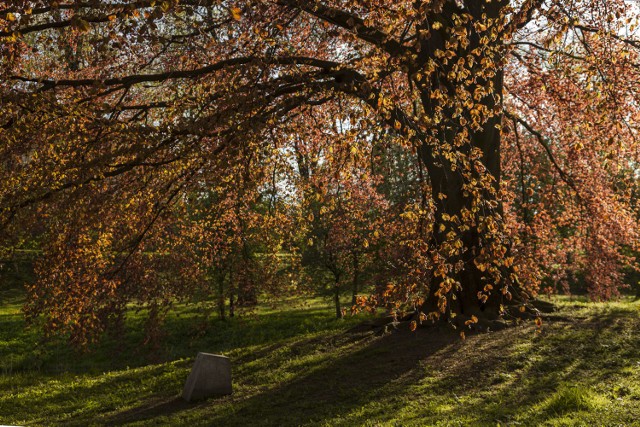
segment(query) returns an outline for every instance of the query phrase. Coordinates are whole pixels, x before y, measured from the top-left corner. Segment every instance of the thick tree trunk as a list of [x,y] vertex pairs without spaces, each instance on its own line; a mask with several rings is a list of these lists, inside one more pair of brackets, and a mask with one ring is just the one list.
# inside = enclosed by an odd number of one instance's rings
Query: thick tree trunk
[[[434,132],[434,141],[425,142],[420,151],[420,156],[429,174],[435,209],[433,245],[444,258],[444,262],[449,270],[445,273],[435,270],[431,280],[430,295],[422,309],[426,313],[440,313],[439,320],[449,320],[451,312],[466,319],[472,316],[492,320],[500,317],[500,307],[503,297],[498,289],[487,291],[487,285],[493,286],[495,280],[479,269],[475,262],[481,248],[489,244],[479,223],[479,216],[492,216],[499,225],[502,219],[502,206],[499,198],[500,172],[500,150],[501,138],[499,129],[502,119],[503,70],[498,57],[499,48],[488,59],[496,64],[490,73],[479,69],[471,71],[480,75],[472,85],[464,89],[473,94],[476,88],[481,89],[492,87],[492,92],[476,102],[493,113],[484,120],[481,130],[474,130],[461,124],[463,118],[470,124],[473,118],[468,110],[456,115],[455,107],[433,99],[430,95],[435,90],[444,91],[453,97],[461,82],[449,80],[455,61],[443,66],[424,81],[425,90],[422,95],[422,102],[427,116],[434,116],[441,110],[442,121]],[[500,1],[491,2],[465,2],[474,22],[481,22],[483,14],[491,19],[499,16],[505,3]],[[422,49],[425,60],[436,57],[436,50],[446,50],[448,33],[445,28],[435,33]],[[482,49],[480,38],[470,24],[470,45],[465,49],[460,48],[457,53],[462,59],[475,49]],[[488,175],[492,176],[491,187],[478,192],[469,191],[469,181],[482,179]],[[448,235],[452,230],[458,235],[463,246],[458,250],[451,250],[447,245]],[[481,153],[480,160],[485,170],[479,170],[473,162],[474,151]],[[447,2],[445,13],[458,13],[454,2]],[[469,133],[461,145],[459,137],[466,129]],[[457,163],[443,153],[443,149],[453,153]],[[482,213],[478,209],[478,199],[482,199]],[[484,301],[480,298],[483,294],[488,296]]]
[[[446,261],[450,266],[461,266],[460,271],[454,272],[453,277],[461,284],[461,289],[452,293],[449,301],[455,313],[470,316],[498,318],[502,298],[498,291],[492,292],[487,301],[482,304],[478,296],[488,284],[492,284],[491,278],[477,267],[475,261],[481,248],[489,243],[475,225],[470,225],[470,230],[465,230],[451,222],[446,218],[463,218],[465,212],[472,212],[474,208],[474,196],[465,194],[465,181],[460,174],[446,169],[452,166],[445,164],[441,167],[434,167],[435,159],[426,159],[432,164],[430,177],[435,206],[434,245],[437,248],[447,241],[447,233],[454,229],[459,233],[463,246],[461,251]],[[483,131],[472,134],[471,145],[481,149],[484,155],[484,164],[487,172],[493,177],[495,185],[494,191],[484,191],[481,196],[485,206],[492,205],[496,207],[491,211],[483,211],[484,216],[493,216],[497,223],[500,223],[503,210],[498,191],[500,179],[500,133],[494,126],[501,121],[501,115],[497,115],[487,122]],[[432,312],[438,307],[435,292],[441,287],[442,277],[432,277],[432,289],[428,304],[429,311]],[[501,81],[497,83],[501,89]]]

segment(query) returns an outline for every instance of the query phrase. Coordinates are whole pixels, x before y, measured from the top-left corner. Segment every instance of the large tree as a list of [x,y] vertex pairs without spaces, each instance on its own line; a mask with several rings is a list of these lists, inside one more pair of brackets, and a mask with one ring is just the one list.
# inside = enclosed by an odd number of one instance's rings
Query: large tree
[[[290,167],[296,137],[334,138],[336,150],[352,150],[357,140],[370,141],[383,131],[392,133],[400,146],[417,155],[430,192],[424,195],[432,229],[421,248],[429,265],[423,281],[404,299],[435,319],[497,319],[513,306],[523,307],[555,262],[540,263],[540,248],[550,241],[569,251],[579,241],[582,249],[574,252],[589,272],[594,295],[611,296],[619,284],[615,277],[599,281],[592,262],[625,263],[622,248],[637,246],[636,220],[629,200],[638,170],[639,41],[635,34],[636,6],[622,0],[425,0],[403,1],[351,0],[299,1],[295,0],[63,1],[50,2],[18,0],[0,6],[2,126],[0,149],[5,180],[0,186],[0,223],[7,239],[16,239],[15,229],[38,220],[44,247],[57,248],[42,262],[55,263],[78,247],[91,247],[102,255],[74,257],[59,270],[85,269],[94,271],[97,293],[112,299],[125,281],[119,273],[141,256],[147,241],[160,240],[170,221],[172,206],[183,203],[205,182],[231,183],[243,166],[257,189],[270,181],[286,193],[293,178],[282,177]],[[64,280],[57,276],[41,287],[55,294]],[[544,232],[553,237],[541,242]]]

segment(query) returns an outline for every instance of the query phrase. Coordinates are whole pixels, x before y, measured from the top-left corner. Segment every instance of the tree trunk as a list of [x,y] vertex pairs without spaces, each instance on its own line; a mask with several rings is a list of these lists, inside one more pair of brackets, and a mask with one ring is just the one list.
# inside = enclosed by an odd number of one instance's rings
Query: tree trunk
[[218,311],[220,320],[225,320],[225,307],[224,276],[225,278],[224,272],[217,272],[216,274],[218,289]]
[[237,291],[237,286],[234,285],[234,280],[235,278],[233,272],[234,274],[233,268],[229,273],[229,288],[228,292],[229,296],[229,317],[233,318],[235,315],[235,309],[234,292]]
[[232,292],[229,296],[229,317],[233,318],[235,315],[235,305],[234,296]]
[[353,270],[352,293],[352,303],[351,301],[352,307],[357,305],[357,296],[359,289],[359,262],[358,255],[355,251],[353,254]]
[[[435,219],[432,243],[442,257],[441,270],[435,269],[431,279],[430,294],[422,310],[426,313],[437,313],[439,320],[449,320],[451,312],[466,318],[473,316],[496,320],[500,315],[500,305],[504,295],[497,289],[491,289],[496,280],[476,265],[482,250],[492,244],[491,236],[481,223],[489,216],[499,227],[502,222],[502,204],[499,198],[500,174],[500,151],[501,137],[499,128],[502,120],[503,71],[499,56],[503,49],[499,46],[485,58],[495,65],[487,74],[486,65],[477,65],[471,70],[476,79],[466,90],[473,94],[475,90],[492,87],[493,91],[476,102],[490,111],[481,124],[481,129],[473,129],[462,122],[471,123],[473,118],[470,110],[456,110],[456,104],[435,100],[430,96],[436,89],[454,97],[462,82],[450,79],[457,61],[446,62],[423,83],[422,103],[427,117],[435,117],[441,111],[442,119],[433,132],[431,141],[425,141],[420,150],[420,157],[428,171],[435,207]],[[465,2],[474,22],[482,22],[483,13],[491,20],[499,17],[505,2],[500,0],[492,2]],[[446,27],[438,31],[432,31],[433,35],[423,46],[422,51],[425,60],[437,58],[436,52],[445,50],[449,36]],[[480,37],[469,23],[469,47],[459,47],[455,53],[463,59],[473,50],[482,48]],[[477,191],[470,190],[469,183],[491,176],[490,184]],[[443,13],[452,14],[459,12],[454,2],[448,2]],[[452,247],[451,231],[459,238],[462,247]],[[475,64],[482,64],[478,58]]]
[[339,319],[343,319],[342,307],[341,309],[340,298],[340,284],[339,282],[340,276],[338,275],[335,276],[334,289],[334,301],[336,313],[336,317]]

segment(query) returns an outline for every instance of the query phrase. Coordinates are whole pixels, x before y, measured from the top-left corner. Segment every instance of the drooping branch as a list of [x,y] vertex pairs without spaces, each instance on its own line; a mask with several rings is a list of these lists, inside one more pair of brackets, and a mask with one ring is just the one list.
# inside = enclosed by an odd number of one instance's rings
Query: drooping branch
[[[171,132],[171,136],[154,146],[145,149],[138,153],[135,158],[127,162],[109,166],[107,170],[100,171],[84,178],[63,183],[40,194],[31,196],[26,199],[6,205],[8,210],[20,209],[36,203],[44,201],[63,191],[122,175],[139,167],[160,167],[181,160],[183,157],[175,153],[169,158],[164,160],[150,160],[153,156],[163,149],[169,148],[180,138],[192,137],[225,138],[232,137],[238,129],[234,126],[215,131],[208,130],[204,133],[199,132],[200,128],[206,129],[210,128],[212,122],[224,122],[225,111],[215,113],[213,117],[206,117],[184,128],[177,129]],[[283,102],[277,103],[271,108],[266,108],[261,113],[253,115],[249,120],[254,123],[266,125],[271,117],[282,117],[304,104],[319,105],[326,102],[328,98],[317,100],[312,99],[311,94],[338,87],[333,80],[317,81],[303,79],[304,84],[292,85],[286,85],[276,88],[269,92],[265,86],[263,95],[255,98],[266,102],[264,107],[279,98],[302,92],[307,89],[313,89],[310,94],[285,98]],[[222,152],[229,145],[228,141],[208,154],[214,157]],[[82,165],[86,168],[99,167],[99,163],[95,161]]]

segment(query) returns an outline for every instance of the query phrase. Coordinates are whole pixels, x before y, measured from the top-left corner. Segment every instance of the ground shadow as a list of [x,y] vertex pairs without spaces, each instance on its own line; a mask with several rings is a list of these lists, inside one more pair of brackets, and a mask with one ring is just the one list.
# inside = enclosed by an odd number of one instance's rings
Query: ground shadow
[[[292,351],[300,353],[323,344],[328,352],[333,344],[336,348],[351,344],[356,348],[343,357],[307,367],[308,373],[298,376],[293,380],[277,387],[267,389],[250,398],[242,400],[233,397],[196,404],[177,404],[170,401],[158,406],[157,402],[147,402],[139,407],[105,420],[106,424],[122,424],[150,419],[159,416],[175,415],[180,412],[231,402],[222,413],[216,414],[207,420],[208,425],[242,426],[251,425],[298,425],[332,418],[343,412],[360,407],[377,394],[379,390],[395,382],[406,382],[408,375],[420,368],[421,361],[448,347],[453,351],[461,343],[458,335],[450,332],[431,329],[417,332],[400,331],[378,338],[367,335],[341,334],[328,340],[302,341],[292,345]],[[255,357],[269,357],[265,352]],[[245,364],[249,359],[237,361]],[[280,406],[282,411],[273,411]],[[268,419],[262,414],[270,414]],[[290,414],[296,414],[295,419]]]
[[[133,410],[105,419],[105,424],[124,424],[147,421],[160,417],[194,418],[194,425],[228,426],[351,425],[363,425],[373,422],[393,421],[396,414],[388,412],[397,396],[405,396],[419,384],[428,379],[428,388],[416,393],[412,420],[417,426],[459,417],[462,410],[469,415],[469,422],[475,425],[516,424],[537,425],[559,415],[545,410],[545,402],[565,384],[581,383],[594,389],[610,375],[619,375],[622,369],[638,362],[640,338],[634,337],[621,342],[617,334],[621,328],[629,329],[630,325],[622,326],[618,323],[628,318],[628,312],[611,310],[596,318],[587,318],[569,322],[558,320],[547,325],[540,332],[532,323],[498,332],[473,336],[463,342],[456,333],[426,329],[413,333],[402,331],[378,338],[362,335],[342,334],[316,342],[305,340],[292,345],[292,351],[302,355],[323,346],[323,351],[330,352],[332,344],[337,350],[352,342],[352,348],[342,356],[307,366],[306,371],[275,387],[267,387],[251,396],[234,396],[195,404],[146,402]],[[242,364],[269,357],[268,353],[276,348],[269,346],[258,354],[246,356],[237,363]],[[453,404],[430,409],[428,400],[435,396],[448,396]],[[400,410],[407,404],[406,397],[401,397],[396,407]],[[250,372],[244,372],[241,381],[252,383]],[[621,357],[635,351],[637,356],[628,359]],[[525,350],[517,351],[518,345],[526,346]],[[379,409],[371,402],[380,402]]]

